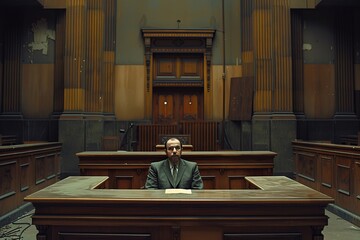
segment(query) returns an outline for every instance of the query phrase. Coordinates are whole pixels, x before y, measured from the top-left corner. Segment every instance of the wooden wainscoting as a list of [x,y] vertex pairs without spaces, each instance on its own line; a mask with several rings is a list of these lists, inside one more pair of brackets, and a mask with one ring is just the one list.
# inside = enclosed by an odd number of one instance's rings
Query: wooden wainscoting
[[6,146],[0,147],[0,216],[3,216],[24,204],[24,197],[47,186],[56,182],[60,173],[60,163],[61,143],[37,143],[35,144],[26,144]]
[[296,180],[335,199],[335,204],[360,217],[360,147],[356,146],[352,146],[335,144],[298,141],[293,141],[293,150],[295,165],[296,175]]

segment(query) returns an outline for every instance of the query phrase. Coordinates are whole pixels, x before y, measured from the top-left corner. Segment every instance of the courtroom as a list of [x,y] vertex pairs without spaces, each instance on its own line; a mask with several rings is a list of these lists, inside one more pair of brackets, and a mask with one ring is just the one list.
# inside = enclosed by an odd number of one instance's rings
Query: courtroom
[[0,0],[0,239],[49,240],[296,240],[360,240],[360,27],[360,0],[83,0]]

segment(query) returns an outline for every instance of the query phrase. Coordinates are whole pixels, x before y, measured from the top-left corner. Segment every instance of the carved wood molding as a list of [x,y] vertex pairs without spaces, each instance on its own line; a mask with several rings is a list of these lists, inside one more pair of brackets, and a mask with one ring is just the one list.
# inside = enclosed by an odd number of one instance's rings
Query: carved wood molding
[[151,91],[150,90],[150,74],[151,58],[153,53],[203,53],[205,57],[206,61],[207,83],[207,90],[210,91],[210,82],[211,76],[210,72],[212,51],[213,43],[213,39],[215,35],[215,30],[211,29],[142,29],[142,35],[144,40],[145,50],[146,72],[146,84],[147,92]]

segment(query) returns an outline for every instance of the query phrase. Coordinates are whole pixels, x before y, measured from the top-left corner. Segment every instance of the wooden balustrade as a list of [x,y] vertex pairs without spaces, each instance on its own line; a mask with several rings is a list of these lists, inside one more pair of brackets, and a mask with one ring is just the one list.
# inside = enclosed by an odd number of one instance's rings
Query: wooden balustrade
[[178,125],[164,125],[156,124],[138,125],[137,128],[137,151],[156,151],[156,145],[160,144],[159,139],[159,135],[177,135],[181,134],[185,135],[189,135],[191,140],[190,144],[193,146],[193,150],[198,151],[213,151],[218,150],[218,122],[204,121],[198,122],[182,122]]
[[139,125],[137,126],[138,136],[138,141],[137,150],[140,151],[153,151],[157,150],[155,148],[158,143],[159,145],[159,135],[162,134],[176,134],[177,130],[177,126],[175,125],[168,125],[152,124],[149,124],[145,125]]

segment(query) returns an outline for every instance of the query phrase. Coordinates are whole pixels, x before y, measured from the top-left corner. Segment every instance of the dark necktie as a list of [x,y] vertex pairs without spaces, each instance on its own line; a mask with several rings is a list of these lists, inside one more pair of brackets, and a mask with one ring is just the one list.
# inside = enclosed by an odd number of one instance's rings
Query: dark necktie
[[177,175],[177,166],[175,165],[173,165],[173,177],[174,181],[176,181]]

